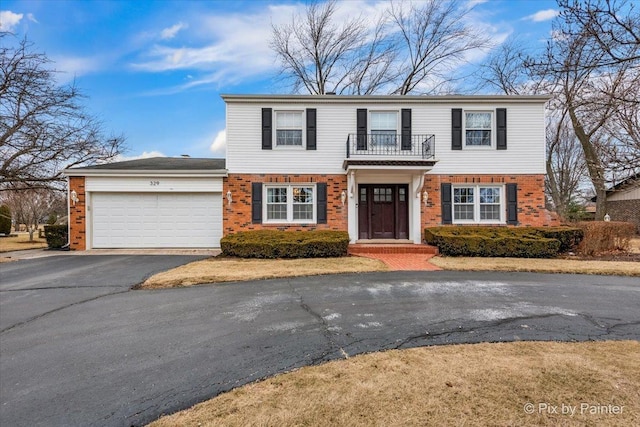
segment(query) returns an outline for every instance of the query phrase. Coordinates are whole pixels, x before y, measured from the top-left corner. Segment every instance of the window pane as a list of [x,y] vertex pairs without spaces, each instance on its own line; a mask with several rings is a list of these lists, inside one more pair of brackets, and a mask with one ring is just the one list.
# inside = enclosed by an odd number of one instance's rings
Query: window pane
[[471,146],[491,146],[491,130],[466,130],[466,145]]
[[267,188],[267,203],[287,203],[287,187],[275,187],[273,188]]
[[267,220],[285,220],[286,222],[287,216],[287,204],[267,204]]
[[293,187],[293,203],[313,203],[313,193],[312,188],[306,187]]
[[467,129],[491,129],[491,113],[487,112],[465,112],[466,118],[465,125]]
[[276,144],[284,146],[302,146],[302,130],[277,130],[276,137]]
[[500,203],[500,192],[499,188],[482,188],[481,186],[480,191],[480,204],[489,203]]
[[474,219],[473,215],[473,211],[474,209],[473,205],[454,205],[454,219],[459,220],[472,220]]
[[302,112],[276,112],[276,128],[297,128],[302,129]]
[[395,130],[371,130],[371,141],[374,146],[395,146],[397,141],[397,135]]
[[305,204],[293,204],[293,220],[313,220],[313,205]]
[[371,119],[370,128],[372,132],[375,130],[382,130],[391,131],[396,134],[397,128],[397,112],[371,112],[370,117]]
[[474,188],[470,187],[465,188],[454,188],[454,203],[474,203]]
[[500,205],[480,205],[480,220],[500,220]]

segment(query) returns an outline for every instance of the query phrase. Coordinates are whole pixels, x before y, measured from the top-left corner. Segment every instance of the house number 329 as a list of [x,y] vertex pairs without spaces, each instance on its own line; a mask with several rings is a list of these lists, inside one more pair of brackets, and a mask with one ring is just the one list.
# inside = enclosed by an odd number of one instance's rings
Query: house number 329
[[155,180],[155,181],[153,180],[151,181],[150,182],[150,186],[158,186],[160,185],[160,181]]

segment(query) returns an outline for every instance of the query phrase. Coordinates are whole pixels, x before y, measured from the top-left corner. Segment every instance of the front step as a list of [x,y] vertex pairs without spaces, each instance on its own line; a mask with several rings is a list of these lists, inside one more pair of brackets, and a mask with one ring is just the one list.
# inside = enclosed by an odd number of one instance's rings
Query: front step
[[365,243],[358,243],[354,244],[349,244],[348,251],[349,255],[370,254],[425,254],[438,255],[438,247],[423,244],[387,244]]

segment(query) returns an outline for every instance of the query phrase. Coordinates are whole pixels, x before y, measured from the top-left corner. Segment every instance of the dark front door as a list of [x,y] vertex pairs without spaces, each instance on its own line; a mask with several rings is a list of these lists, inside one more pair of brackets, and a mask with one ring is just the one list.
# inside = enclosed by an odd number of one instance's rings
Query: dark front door
[[376,184],[374,185],[360,185],[358,195],[359,239],[408,239],[408,196],[407,185],[394,185]]

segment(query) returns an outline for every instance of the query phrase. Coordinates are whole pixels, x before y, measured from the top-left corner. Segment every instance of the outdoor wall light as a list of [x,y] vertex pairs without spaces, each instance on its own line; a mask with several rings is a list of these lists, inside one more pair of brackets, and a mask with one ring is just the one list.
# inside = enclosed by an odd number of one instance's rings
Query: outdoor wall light
[[605,213],[604,220],[604,221],[609,222],[611,219],[610,215],[607,213],[606,215]]
[[232,202],[232,194],[230,190],[228,190],[226,194],[226,196],[229,206]]
[[73,189],[70,193],[70,198],[74,206],[75,206],[79,199],[78,198],[77,192],[74,190]]
[[346,192],[343,190],[341,194],[341,200],[343,207],[345,204],[345,203],[347,196]]
[[428,200],[428,192],[425,190],[422,195],[423,197],[423,202],[425,206],[427,206]]

